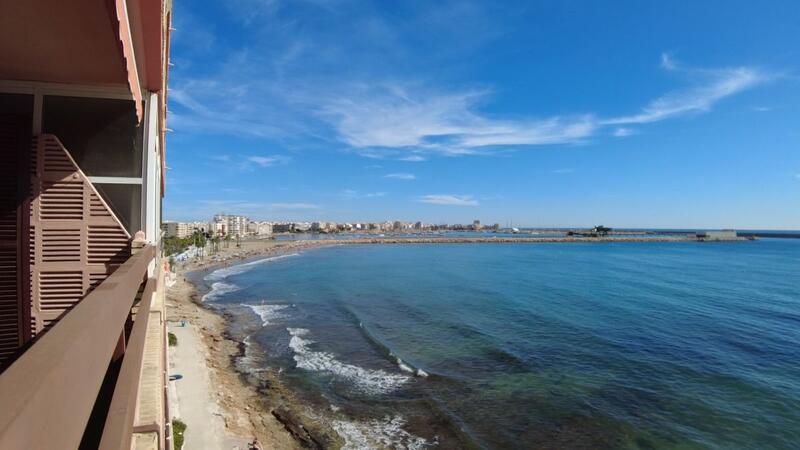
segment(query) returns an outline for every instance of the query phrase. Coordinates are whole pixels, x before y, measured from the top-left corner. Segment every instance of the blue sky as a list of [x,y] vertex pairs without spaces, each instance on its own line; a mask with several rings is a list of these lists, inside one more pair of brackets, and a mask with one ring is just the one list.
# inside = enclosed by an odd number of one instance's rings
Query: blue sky
[[164,219],[207,219],[215,212],[239,213],[266,220],[334,220],[338,221],[419,220],[436,223],[481,221],[524,226],[589,226],[601,223],[615,227],[800,229],[800,6],[794,1],[713,1],[691,2],[635,1],[474,1],[232,0],[228,1],[175,0],[169,106],[168,168]]

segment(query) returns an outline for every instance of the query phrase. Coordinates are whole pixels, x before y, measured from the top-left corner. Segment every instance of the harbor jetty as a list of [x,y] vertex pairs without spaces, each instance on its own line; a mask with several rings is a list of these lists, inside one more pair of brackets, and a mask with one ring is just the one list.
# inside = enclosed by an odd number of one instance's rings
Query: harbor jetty
[[[694,235],[664,235],[632,236],[628,235],[618,236],[598,236],[594,237],[578,236],[550,237],[534,237],[528,236],[510,237],[504,236],[470,237],[364,237],[349,239],[326,239],[321,241],[331,245],[378,244],[460,244],[483,243],[491,244],[506,243],[606,243],[633,242],[695,242],[705,240]],[[734,236],[720,237],[714,241],[746,241],[746,238]]]

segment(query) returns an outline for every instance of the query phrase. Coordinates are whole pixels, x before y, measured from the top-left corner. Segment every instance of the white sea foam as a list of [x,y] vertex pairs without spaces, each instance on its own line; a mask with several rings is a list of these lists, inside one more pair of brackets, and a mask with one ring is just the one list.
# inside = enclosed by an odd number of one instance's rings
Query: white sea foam
[[341,450],[366,450],[378,448],[387,448],[417,450],[435,446],[436,442],[429,442],[423,438],[411,434],[404,429],[405,419],[398,415],[394,417],[388,417],[362,422],[335,420],[331,424],[334,430],[344,439],[345,443]]
[[230,276],[246,272],[253,269],[255,266],[266,263],[294,256],[298,256],[298,253],[293,253],[291,254],[281,255],[257,260],[218,269],[205,276],[205,281],[217,281],[222,280]]
[[236,361],[237,369],[245,372],[252,373],[257,372],[256,368],[258,364],[258,359],[253,355],[251,338],[249,335],[244,338],[243,342],[244,346],[244,350],[243,355],[239,357]]
[[289,307],[288,305],[272,304],[261,304],[257,305],[251,304],[242,304],[242,306],[251,308],[261,318],[263,327],[270,324],[280,319],[284,319],[288,317],[283,311]]
[[241,288],[234,284],[226,283],[222,281],[232,275],[243,273],[248,271],[260,264],[298,255],[296,252],[292,254],[282,255],[258,260],[233,266],[217,269],[203,278],[207,281],[212,282],[211,290],[201,298],[203,302],[212,301],[223,295],[237,291]]
[[237,291],[241,288],[235,284],[231,284],[220,281],[212,283],[211,290],[202,297],[203,302],[209,301],[213,301],[223,295]]
[[428,373],[421,369],[416,369],[404,361],[399,357],[392,352],[390,352],[390,356],[394,357],[399,368],[403,371],[423,378],[428,377]]
[[409,376],[388,373],[382,370],[372,370],[338,361],[332,353],[311,350],[310,345],[314,343],[307,338],[309,330],[302,328],[286,328],[291,336],[289,346],[294,352],[294,359],[298,368],[310,371],[321,372],[327,372],[349,381],[361,391],[371,394],[382,394],[394,391],[410,380]]
[[398,357],[396,360],[398,367],[402,370],[409,373],[413,374],[415,373],[414,369],[405,363],[402,359]]

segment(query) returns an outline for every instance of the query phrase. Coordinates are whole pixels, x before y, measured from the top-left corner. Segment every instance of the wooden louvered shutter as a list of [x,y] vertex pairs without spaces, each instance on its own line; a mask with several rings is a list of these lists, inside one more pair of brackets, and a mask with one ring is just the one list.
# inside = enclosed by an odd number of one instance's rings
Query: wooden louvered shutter
[[30,336],[29,330],[30,284],[28,267],[28,202],[29,183],[28,170],[28,151],[30,139],[30,131],[29,118],[11,114],[0,114],[0,156],[3,160],[0,164],[0,367],[4,366]]
[[52,135],[41,135],[36,140],[36,168],[33,180],[33,200],[31,206],[31,222],[34,247],[32,258],[32,326],[35,333],[39,333],[50,326],[130,257],[130,236],[58,139]]

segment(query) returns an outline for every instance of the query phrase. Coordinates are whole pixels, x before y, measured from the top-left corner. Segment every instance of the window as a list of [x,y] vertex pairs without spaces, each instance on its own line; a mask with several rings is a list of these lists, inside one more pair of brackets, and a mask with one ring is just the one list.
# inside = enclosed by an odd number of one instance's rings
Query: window
[[42,132],[53,134],[59,138],[83,171],[89,176],[118,177],[131,177],[142,178],[142,127],[138,125],[133,101],[115,99],[45,95],[43,101]]
[[117,184],[93,183],[98,192],[108,204],[122,224],[125,228],[132,235],[137,231],[142,229],[141,210],[141,185],[125,184]]
[[59,138],[81,169],[92,181],[94,186],[128,231],[133,234],[142,228],[143,127],[137,123],[135,105],[131,100],[103,98],[51,95],[44,95],[42,101],[42,133],[53,134]]

